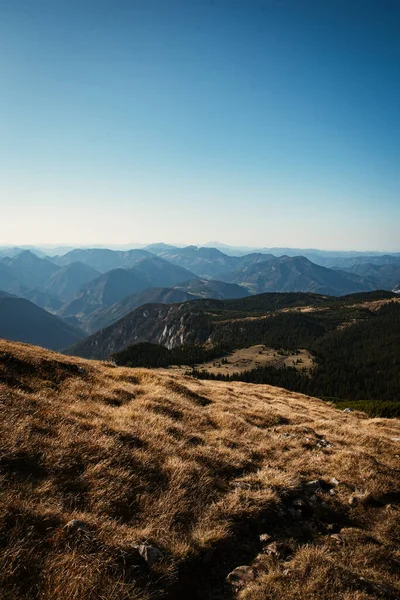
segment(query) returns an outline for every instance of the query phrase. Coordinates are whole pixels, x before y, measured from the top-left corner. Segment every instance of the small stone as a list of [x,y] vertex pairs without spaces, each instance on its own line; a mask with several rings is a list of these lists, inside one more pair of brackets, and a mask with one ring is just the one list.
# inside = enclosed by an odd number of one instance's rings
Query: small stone
[[342,411],[345,413],[349,413],[354,412],[354,409],[350,408],[346,408]]
[[272,543],[268,545],[266,552],[268,554],[271,556],[275,556],[278,559],[284,559],[288,556],[289,552],[289,548],[284,544],[277,542],[272,542]]
[[267,533],[263,533],[265,534],[261,534],[259,537],[260,542],[265,543],[269,543],[272,538],[272,536]]
[[71,519],[65,526],[66,529],[88,533],[90,532],[90,530],[86,523],[84,521],[76,519]]
[[316,446],[319,448],[327,448],[332,447],[332,444],[326,440],[325,439],[321,439],[317,441]]
[[391,440],[392,441],[396,442],[400,442],[400,437],[392,437]]
[[329,494],[332,496],[336,495],[336,492],[333,488],[329,490]]
[[335,486],[338,486],[340,482],[334,477],[332,479],[331,477],[330,483]]
[[322,490],[325,486],[326,485],[324,481],[319,479],[317,480],[313,480],[306,483],[307,488],[313,491],[315,491]]
[[156,547],[151,545],[141,544],[136,546],[139,553],[149,566],[152,567],[156,563],[161,561],[164,557],[163,553]]
[[229,573],[226,579],[227,582],[235,586],[243,586],[249,583],[255,579],[255,575],[253,570],[250,566],[246,565],[241,565],[243,566],[239,566]]

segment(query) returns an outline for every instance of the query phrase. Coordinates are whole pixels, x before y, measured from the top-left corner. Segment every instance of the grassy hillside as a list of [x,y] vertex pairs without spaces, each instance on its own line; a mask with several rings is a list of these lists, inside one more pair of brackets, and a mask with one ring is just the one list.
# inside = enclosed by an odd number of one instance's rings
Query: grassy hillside
[[21,344],[0,342],[0,477],[0,587],[2,600],[124,600],[179,599],[302,600],[388,600],[400,597],[398,573],[399,513],[399,420],[368,419],[361,413],[343,413],[316,399],[268,386],[202,381],[155,371],[122,368],[60,355]]

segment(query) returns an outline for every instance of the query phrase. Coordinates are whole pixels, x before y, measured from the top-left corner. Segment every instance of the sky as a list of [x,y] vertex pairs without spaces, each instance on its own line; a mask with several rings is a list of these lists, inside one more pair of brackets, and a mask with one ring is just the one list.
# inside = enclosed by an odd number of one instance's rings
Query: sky
[[232,245],[400,251],[400,0],[0,0],[0,244],[106,245],[159,242],[197,244],[215,240]]

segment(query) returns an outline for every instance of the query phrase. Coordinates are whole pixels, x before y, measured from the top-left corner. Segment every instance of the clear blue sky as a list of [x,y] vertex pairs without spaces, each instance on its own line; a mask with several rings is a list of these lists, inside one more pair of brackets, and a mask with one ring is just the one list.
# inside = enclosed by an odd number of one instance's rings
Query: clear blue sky
[[192,244],[215,239],[237,245],[400,250],[400,0],[0,0],[0,244],[41,242],[83,244],[163,241]]

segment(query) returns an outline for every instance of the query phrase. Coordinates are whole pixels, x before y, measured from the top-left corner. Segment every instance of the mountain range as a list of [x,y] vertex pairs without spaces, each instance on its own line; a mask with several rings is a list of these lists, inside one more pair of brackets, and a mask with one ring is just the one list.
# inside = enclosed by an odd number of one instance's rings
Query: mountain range
[[[349,253],[324,253],[320,250],[320,255],[334,264],[330,268],[317,264],[305,256],[274,255],[270,253],[256,252],[234,256],[212,247],[178,247],[165,244],[153,244],[145,248],[129,250],[113,250],[104,248],[74,249],[60,255],[45,256],[34,249],[9,249],[11,255],[0,258],[0,290],[33,303],[60,319],[68,326],[90,334],[113,324],[144,304],[161,305],[210,298],[222,300],[238,298],[268,292],[308,292],[336,296],[378,289],[395,290],[400,289],[400,255]],[[18,339],[18,322],[13,335],[12,319],[7,330],[10,339]],[[310,255],[319,251],[306,251]]]
[[[147,304],[140,306],[109,326],[95,333],[66,351],[70,354],[86,358],[105,359],[130,345],[145,342],[160,344],[169,349],[184,345],[222,344],[228,347],[239,348],[258,344],[285,345],[283,341],[297,335],[298,347],[304,347],[305,340],[313,340],[324,332],[373,315],[374,303],[398,299],[395,293],[382,291],[348,295],[339,298],[331,296],[309,293],[267,293],[229,300],[204,299],[166,305],[162,304]],[[371,309],[361,307],[359,311],[346,309],[362,302],[370,303]],[[279,324],[278,332],[275,336],[277,323]],[[278,315],[278,321],[273,319]]]

